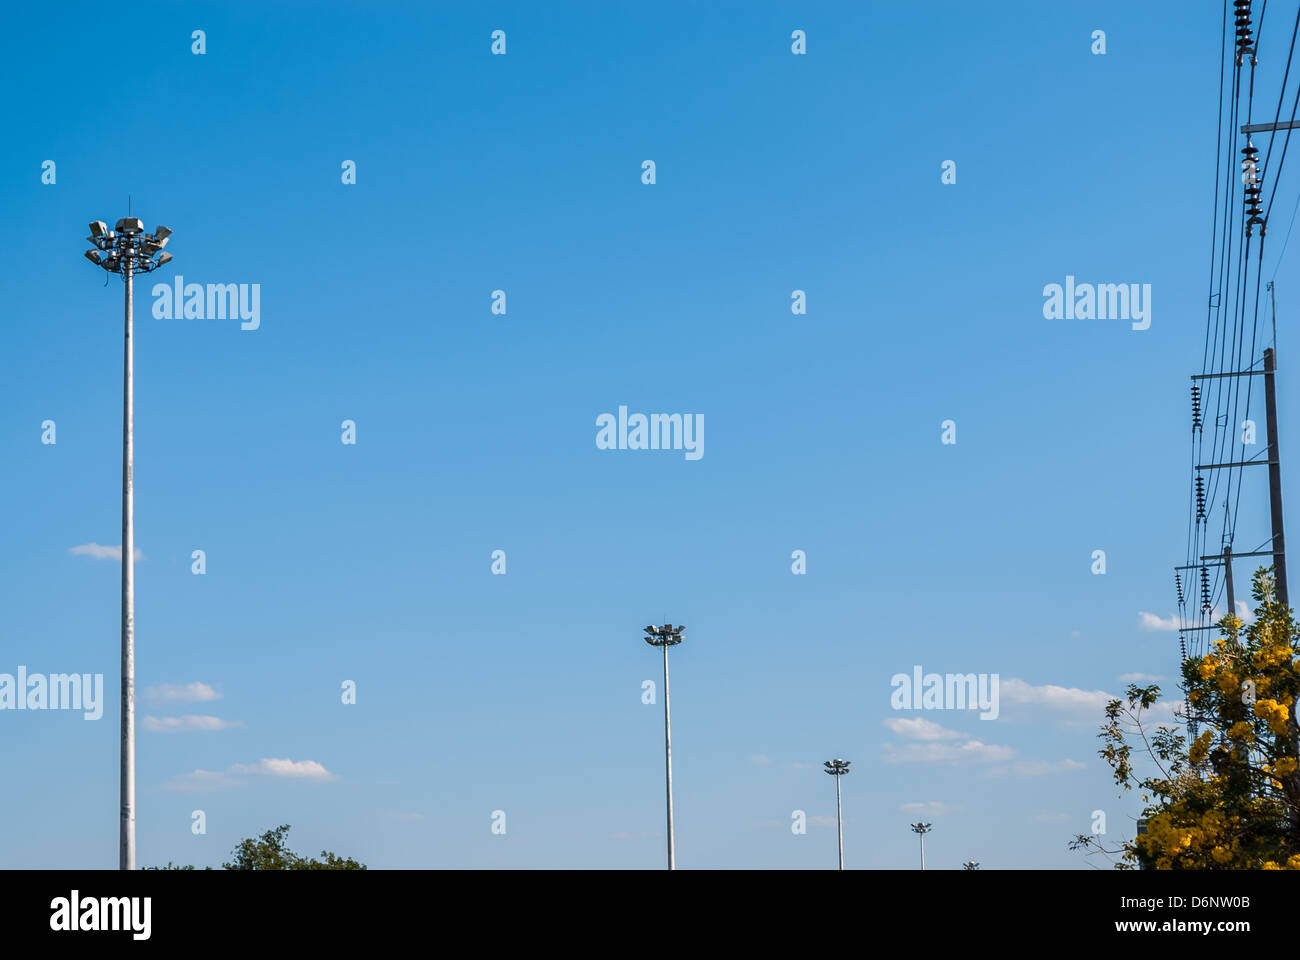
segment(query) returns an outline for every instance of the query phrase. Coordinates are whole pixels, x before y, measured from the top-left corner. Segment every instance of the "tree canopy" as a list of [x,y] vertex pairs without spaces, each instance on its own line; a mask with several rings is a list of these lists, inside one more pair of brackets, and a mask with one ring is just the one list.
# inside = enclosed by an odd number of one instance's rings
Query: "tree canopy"
[[[1150,722],[1161,695],[1159,686],[1130,684],[1123,698],[1110,700],[1099,736],[1104,743],[1100,752],[1123,791],[1138,789],[1145,804],[1142,814],[1146,830],[1117,848],[1107,848],[1097,835],[1077,834],[1069,847],[1111,855],[1117,868],[1174,869],[1300,869],[1300,774],[1296,773],[1299,741],[1295,711],[1300,675],[1295,653],[1300,638],[1290,610],[1279,602],[1272,570],[1260,569],[1252,580],[1255,615],[1247,625],[1232,610],[1219,621],[1220,635],[1205,655],[1186,658],[1181,665],[1185,707],[1174,715],[1183,726]],[[1140,741],[1143,751],[1135,758],[1134,746]]]
[[[286,842],[291,826],[286,824],[267,831],[258,838],[245,838],[234,848],[231,861],[223,863],[222,868],[228,870],[366,870],[366,866],[351,858],[345,858],[327,851],[322,851],[319,858],[300,856],[289,849]],[[158,869],[189,870],[196,869],[191,865],[183,866],[170,863]]]

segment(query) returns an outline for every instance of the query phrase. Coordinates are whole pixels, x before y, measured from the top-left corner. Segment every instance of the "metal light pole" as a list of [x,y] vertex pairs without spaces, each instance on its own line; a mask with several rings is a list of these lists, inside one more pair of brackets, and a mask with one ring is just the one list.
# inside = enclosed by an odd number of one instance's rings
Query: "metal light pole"
[[128,217],[118,220],[115,231],[109,231],[105,223],[98,221],[90,223],[91,237],[86,239],[97,249],[85,251],[85,257],[108,272],[122,274],[125,287],[124,326],[124,363],[121,597],[121,713],[119,869],[134,870],[136,865],[135,820],[134,662],[134,515],[133,492],[133,280],[135,272],[148,273],[172,260],[171,254],[161,252],[172,230],[159,226],[154,234],[145,234],[142,220]]
[[911,825],[912,831],[918,834],[920,839],[921,869],[925,871],[924,839],[924,835],[932,830],[932,824],[919,822]]
[[646,643],[663,648],[666,763],[667,834],[668,870],[675,870],[675,849],[673,815],[670,706],[669,685],[668,648],[682,642],[681,634],[686,627],[679,625],[666,624],[657,628],[652,625],[644,628]]
[[837,797],[837,818],[839,849],[839,868],[842,872],[844,865],[841,792],[840,777],[849,771],[850,762],[837,758],[831,761],[824,762],[825,770],[824,772],[835,777]]

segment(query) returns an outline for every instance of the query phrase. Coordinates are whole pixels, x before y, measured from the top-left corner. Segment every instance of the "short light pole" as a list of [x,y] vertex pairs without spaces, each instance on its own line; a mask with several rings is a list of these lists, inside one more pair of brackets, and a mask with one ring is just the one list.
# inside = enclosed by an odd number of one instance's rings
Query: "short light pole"
[[667,836],[668,870],[675,870],[675,848],[673,814],[672,774],[671,755],[671,735],[668,648],[682,642],[681,634],[686,627],[679,625],[665,624],[658,627],[651,625],[644,628],[646,643],[663,648],[666,764]]
[[125,290],[124,329],[124,372],[121,577],[121,704],[119,869],[134,870],[136,865],[135,806],[134,667],[133,388],[133,277],[135,273],[148,273],[170,261],[171,255],[162,251],[172,230],[159,226],[153,234],[145,234],[142,220],[129,217],[118,220],[115,231],[109,231],[104,221],[90,223],[91,236],[87,240],[96,248],[85,252],[85,257],[108,272],[123,275]]
[[841,791],[840,778],[849,771],[850,762],[837,758],[831,761],[824,762],[825,771],[824,772],[835,777],[837,800],[837,820],[839,848],[839,870],[844,870]]
[[924,837],[926,833],[930,832],[932,828],[932,824],[928,823],[919,822],[911,825],[911,830],[919,835],[920,841],[921,869],[925,871]]

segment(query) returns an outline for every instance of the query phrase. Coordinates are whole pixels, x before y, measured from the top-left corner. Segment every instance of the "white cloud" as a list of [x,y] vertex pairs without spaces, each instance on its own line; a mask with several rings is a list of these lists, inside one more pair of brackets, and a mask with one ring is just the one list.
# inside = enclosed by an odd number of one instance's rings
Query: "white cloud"
[[295,761],[290,759],[262,758],[257,764],[249,765],[236,764],[230,769],[248,773],[263,774],[280,777],[324,781],[336,779],[335,775],[326,770],[320,763],[311,760]]
[[142,695],[149,703],[175,703],[208,702],[220,699],[222,695],[207,684],[196,681],[185,685],[163,684],[147,688]]
[[1087,766],[1079,761],[1064,759],[1059,761],[1025,760],[1017,761],[1009,765],[993,768],[986,772],[987,777],[996,777],[1009,775],[1018,776],[1037,776],[1083,769]]
[[1014,706],[1037,706],[1068,713],[1084,713],[1101,718],[1106,704],[1113,697],[1102,690],[1086,690],[1049,684],[1033,685],[1017,678],[1008,678],[1000,682],[1000,696],[1002,703]]
[[772,760],[765,754],[755,754],[751,756],[751,760],[754,765],[761,766],[769,766],[772,764]]
[[897,748],[892,744],[885,744],[885,762],[893,764],[903,763],[947,764],[954,765],[969,763],[1004,763],[1015,757],[1015,750],[1009,746],[991,745],[972,739],[960,744],[949,744],[934,742],[913,742]]
[[1162,618],[1157,615],[1141,610],[1138,614],[1138,620],[1140,629],[1148,631],[1177,631],[1179,627],[1178,619],[1172,614],[1166,618]]
[[[1003,716],[1008,718],[1016,715],[1016,708],[1042,708],[1054,712],[1065,726],[1077,726],[1103,722],[1106,703],[1120,697],[1101,690],[1088,690],[1051,685],[1032,685],[1016,677],[1001,681],[1001,698],[1004,709]],[[1181,708],[1180,694],[1173,688],[1162,691],[1164,698],[1144,715],[1156,723],[1176,723],[1174,711]]]
[[1139,683],[1146,682],[1148,683],[1162,680],[1162,677],[1138,672],[1121,674],[1118,678],[1118,682],[1125,683]]
[[808,822],[816,826],[831,827],[837,826],[837,820],[835,817],[823,815],[816,815],[808,818]]
[[819,767],[819,764],[806,762],[793,762],[790,766],[795,769],[814,769]]
[[943,727],[939,724],[921,717],[893,717],[883,721],[886,726],[897,735],[913,740],[928,741],[952,739],[960,739],[964,734]]
[[[93,542],[75,546],[69,549],[71,555],[88,556],[98,559],[112,559],[120,563],[122,555],[122,549],[120,545],[114,546],[102,545]],[[134,555],[136,560],[140,561],[144,559],[143,553],[139,548],[135,548]]]
[[165,789],[186,792],[195,792],[233,787],[243,785],[245,781],[228,773],[196,769],[192,773],[177,775],[165,784]]
[[233,764],[224,771],[218,772],[197,769],[191,773],[176,776],[166,785],[166,789],[186,791],[207,790],[244,785],[247,781],[243,777],[249,775],[263,775],[318,782],[324,782],[338,779],[337,775],[331,773],[318,762],[309,760],[295,761],[290,759],[264,758],[253,764]]
[[940,816],[951,812],[955,809],[947,804],[939,801],[929,801],[925,802],[909,802],[900,805],[900,811],[910,814],[918,814],[922,816]]
[[142,726],[146,731],[165,733],[202,731],[213,731],[242,726],[240,722],[223,720],[219,717],[207,715],[188,715],[179,717],[159,717],[147,716],[142,719]]

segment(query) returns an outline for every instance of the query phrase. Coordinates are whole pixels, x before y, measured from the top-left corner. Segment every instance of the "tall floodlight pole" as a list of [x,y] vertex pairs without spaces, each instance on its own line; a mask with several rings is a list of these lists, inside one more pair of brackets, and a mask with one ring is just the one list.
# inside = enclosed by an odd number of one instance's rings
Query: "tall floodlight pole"
[[963,863],[962,866],[964,870],[976,870],[980,869],[980,863],[972,860]]
[[108,230],[105,222],[97,221],[90,223],[91,236],[86,239],[96,248],[85,252],[85,257],[108,272],[123,275],[125,291],[124,320],[124,356],[121,583],[121,703],[119,869],[134,870],[136,863],[135,818],[134,660],[134,559],[133,442],[133,279],[135,272],[148,273],[170,261],[172,256],[162,251],[172,230],[159,226],[153,234],[145,234],[142,220],[128,217],[118,220],[115,231]]
[[824,772],[835,777],[837,797],[837,819],[839,850],[839,868],[842,872],[844,865],[841,792],[840,778],[849,771],[850,762],[837,758],[831,761],[824,762],[825,771]]
[[911,825],[912,831],[918,834],[920,839],[921,869],[925,870],[924,839],[924,835],[932,830],[932,824],[928,823],[919,822]]
[[675,870],[675,849],[673,813],[670,704],[669,685],[668,647],[682,642],[681,634],[686,627],[679,625],[666,624],[658,627],[652,625],[644,628],[646,643],[663,648],[666,763],[667,839],[668,870]]

